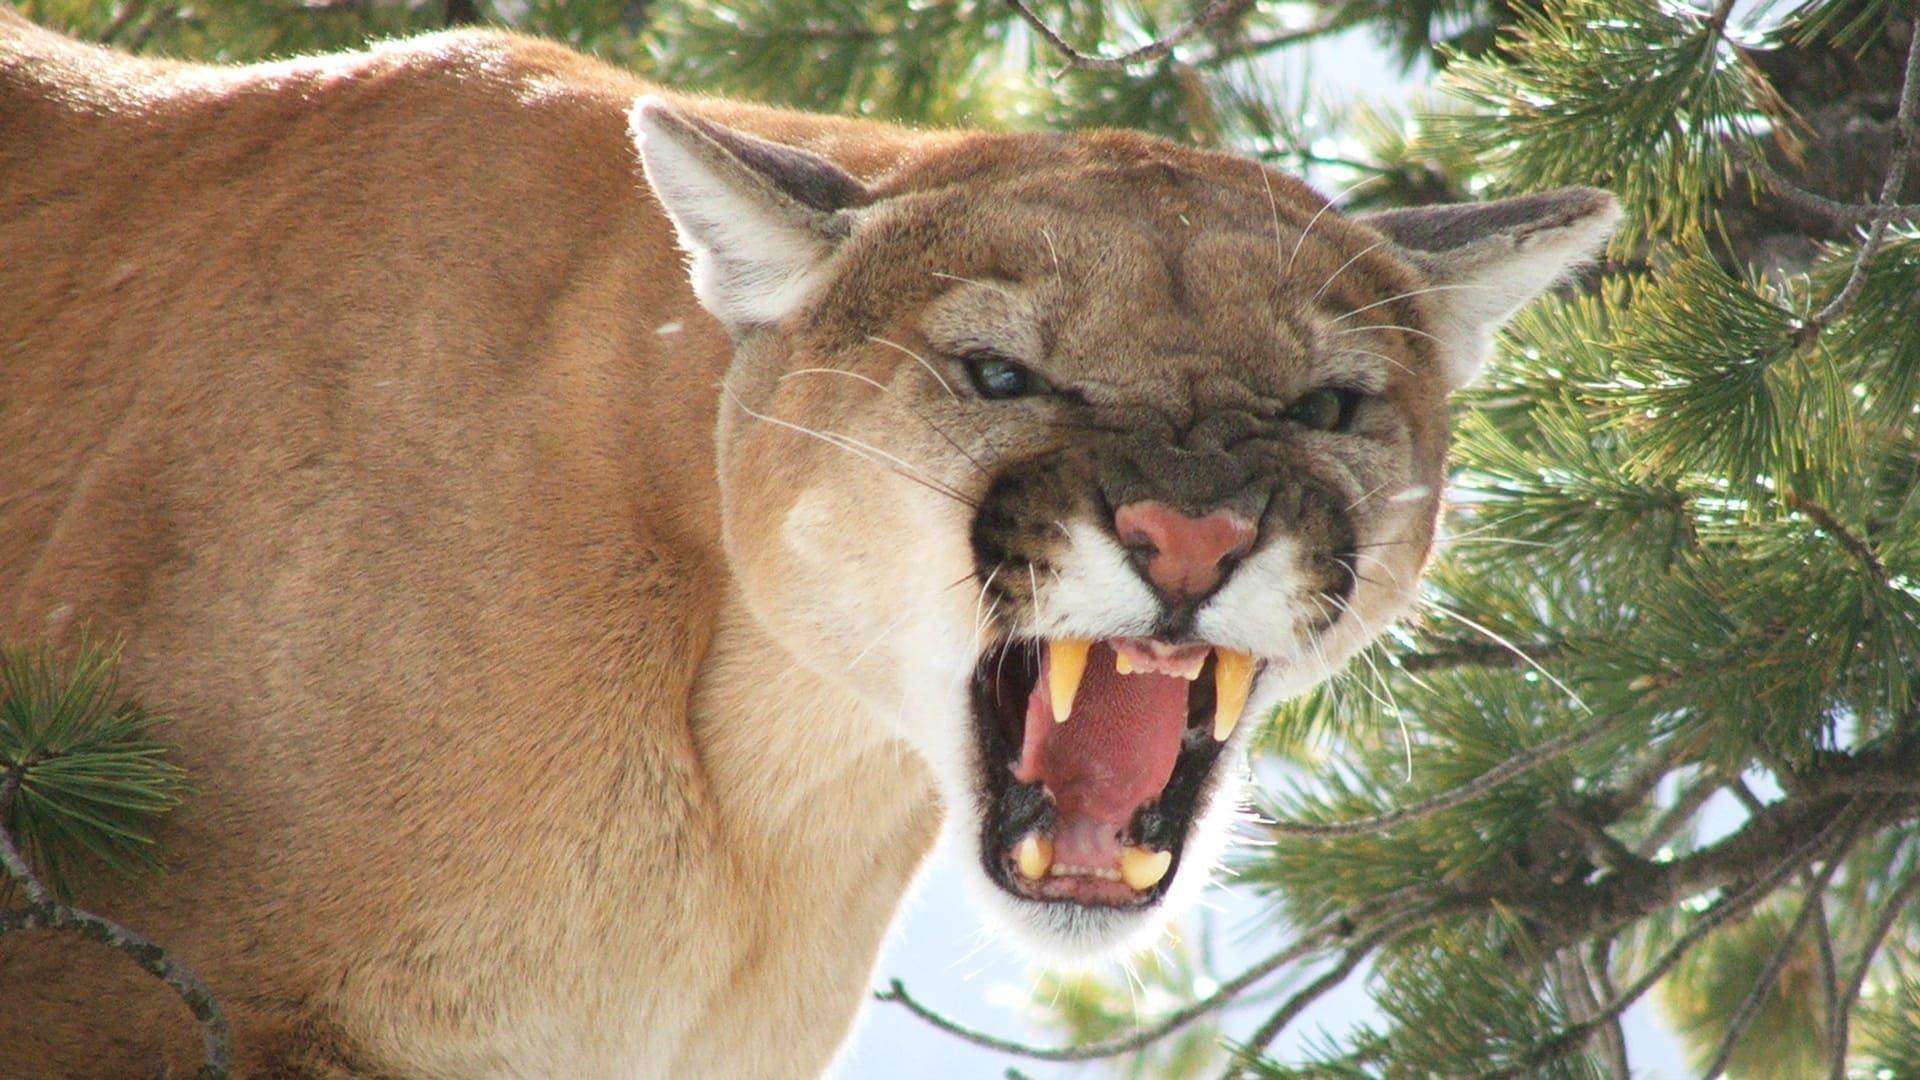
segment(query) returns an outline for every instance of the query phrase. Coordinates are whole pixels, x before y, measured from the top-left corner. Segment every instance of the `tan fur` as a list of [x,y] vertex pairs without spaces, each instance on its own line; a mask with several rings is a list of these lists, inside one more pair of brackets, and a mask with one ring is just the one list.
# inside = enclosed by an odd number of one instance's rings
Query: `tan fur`
[[[960,328],[1046,336],[1107,383],[1153,394],[1171,362],[1200,378],[1276,347],[1265,308],[1298,304],[1347,264],[1325,299],[1351,308],[1422,283],[1367,230],[1328,214],[1281,283],[1269,271],[1320,205],[1305,188],[1232,160],[1115,133],[1075,140],[928,133],[701,99],[669,98],[689,112],[818,153],[901,200],[846,252],[827,294],[805,319],[743,343],[742,357],[689,291],[674,233],[641,183],[625,114],[645,85],[553,45],[485,32],[437,35],[356,54],[230,70],[139,61],[65,41],[0,10],[0,638],[72,642],[81,627],[126,641],[126,684],[162,712],[198,789],[161,830],[170,872],[148,887],[103,886],[82,900],[165,943],[207,978],[232,1015],[244,1074],[794,1076],[823,1068],[854,1019],[879,940],[942,820],[931,773],[905,732],[959,692],[941,645],[977,618],[961,506],[845,452],[753,418],[730,402],[878,444],[975,496],[980,472],[901,409],[944,400],[916,361]],[[198,1062],[185,1009],[113,954],[50,936],[0,941],[0,1073],[117,1076]],[[1380,333],[1369,347],[1392,358],[1393,432],[1378,466],[1402,484],[1440,485],[1445,390],[1421,341]],[[952,420],[974,457],[1009,461],[1054,439],[1045,426],[972,411]],[[1409,582],[1426,557],[1435,496],[1383,510],[1409,542],[1378,557]],[[992,287],[937,277],[1001,278],[1046,258],[1058,277],[1019,300],[1045,316],[998,311]],[[1171,295],[1162,232],[1182,214],[1236,230],[1184,249],[1183,301]],[[1405,604],[1405,588],[1360,595],[1373,631]],[[1113,183],[1162,193],[1163,207],[1112,207]],[[863,372],[892,395],[832,376],[778,377],[804,367]],[[1263,389],[1282,400],[1309,375],[1282,366]],[[918,611],[890,638],[874,611]]]

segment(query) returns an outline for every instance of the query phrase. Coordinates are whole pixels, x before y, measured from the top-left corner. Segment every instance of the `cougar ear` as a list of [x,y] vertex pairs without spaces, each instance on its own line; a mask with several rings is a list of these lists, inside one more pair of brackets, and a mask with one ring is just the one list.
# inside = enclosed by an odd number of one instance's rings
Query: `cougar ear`
[[770,325],[800,305],[820,282],[822,269],[851,228],[851,211],[867,202],[870,194],[860,181],[817,154],[754,137],[684,111],[655,96],[639,97],[628,117],[648,183],[675,228],[682,248],[688,253],[692,288],[703,306],[737,336],[753,328]]
[[1361,222],[1384,234],[1407,260],[1426,272],[1433,290],[1418,296],[1445,354],[1445,376],[1452,390],[1464,385],[1476,375],[1490,354],[1493,331],[1520,307],[1596,254],[1619,220],[1620,211],[1612,194],[1592,188],[1570,187],[1540,194],[1486,202],[1388,211],[1358,218]]

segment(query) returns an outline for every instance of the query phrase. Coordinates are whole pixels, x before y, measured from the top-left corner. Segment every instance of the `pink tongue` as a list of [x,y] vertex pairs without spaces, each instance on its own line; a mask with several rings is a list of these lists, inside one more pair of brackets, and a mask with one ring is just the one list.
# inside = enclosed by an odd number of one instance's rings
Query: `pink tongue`
[[1094,645],[1067,724],[1054,724],[1045,663],[1030,700],[1022,758],[1014,773],[1021,782],[1041,781],[1053,797],[1056,815],[1055,862],[1110,868],[1118,860],[1122,836],[1137,808],[1162,793],[1173,771],[1186,723],[1189,682],[1178,676],[1154,674],[1121,675],[1116,671],[1114,651],[1104,643]]

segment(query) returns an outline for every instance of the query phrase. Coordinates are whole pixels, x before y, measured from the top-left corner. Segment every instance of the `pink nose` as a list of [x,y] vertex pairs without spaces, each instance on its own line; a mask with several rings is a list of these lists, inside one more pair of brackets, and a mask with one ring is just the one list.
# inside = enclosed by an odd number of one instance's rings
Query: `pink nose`
[[1160,592],[1173,599],[1186,599],[1206,595],[1219,584],[1226,559],[1243,557],[1251,548],[1256,537],[1256,527],[1240,515],[1222,509],[1195,519],[1157,501],[1141,501],[1120,506],[1113,522],[1121,544],[1145,556],[1147,577]]

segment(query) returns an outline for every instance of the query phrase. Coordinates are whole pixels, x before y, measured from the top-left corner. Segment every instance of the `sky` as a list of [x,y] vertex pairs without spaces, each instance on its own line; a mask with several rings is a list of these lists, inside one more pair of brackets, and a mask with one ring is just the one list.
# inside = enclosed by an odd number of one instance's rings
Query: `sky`
[[[1026,1002],[1038,972],[983,924],[968,894],[978,873],[948,850],[939,850],[906,901],[875,968],[875,987],[899,977],[916,998],[967,1026],[1039,1045],[1059,1045],[1059,1034],[1035,1027]],[[932,1028],[895,1004],[870,1004],[831,1074],[841,1080],[964,1080],[1000,1078],[1011,1065],[1033,1079],[1112,1076],[1110,1065],[1069,1066],[1023,1060],[981,1049]],[[1362,100],[1397,104],[1426,79],[1424,71],[1402,75],[1395,60],[1362,29],[1313,44],[1303,60],[1300,49],[1277,53],[1270,76],[1296,86],[1303,80],[1318,100],[1332,105]],[[1196,909],[1181,921],[1191,938],[1202,917],[1210,918],[1214,951],[1224,978],[1281,944],[1274,928],[1260,924],[1258,903],[1215,886],[1202,901],[1214,910]],[[1687,1074],[1679,1046],[1648,998],[1625,1017],[1629,1052],[1636,1076],[1645,1080],[1683,1080]],[[1360,972],[1304,1014],[1274,1045],[1280,1059],[1295,1057],[1308,1040],[1374,1015]],[[1709,806],[1705,817],[1709,831],[1732,827],[1739,815],[1735,808]],[[1229,1029],[1247,1033],[1262,1018],[1257,1009],[1229,1020]]]

